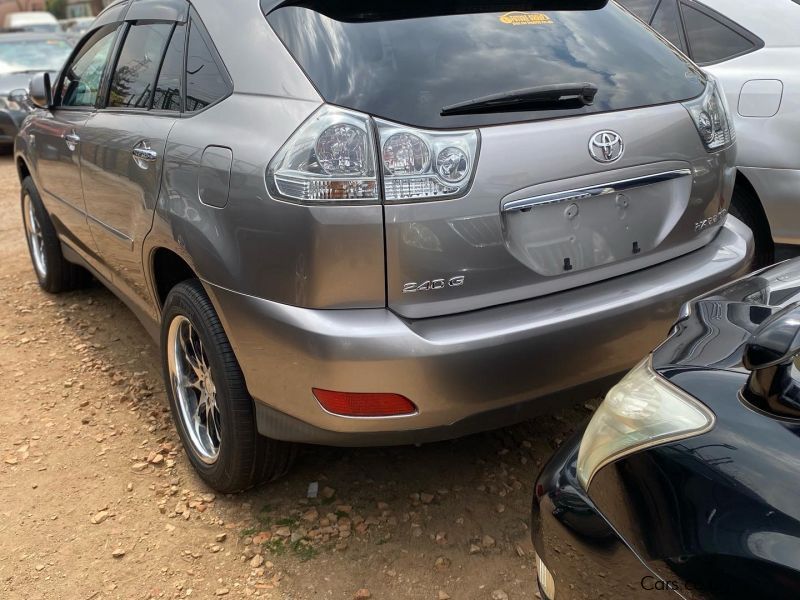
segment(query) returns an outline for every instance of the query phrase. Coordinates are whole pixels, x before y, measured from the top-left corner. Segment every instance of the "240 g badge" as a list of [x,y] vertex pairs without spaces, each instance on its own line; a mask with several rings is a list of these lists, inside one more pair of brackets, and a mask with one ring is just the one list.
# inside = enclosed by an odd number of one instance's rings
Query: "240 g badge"
[[465,283],[465,276],[457,276],[447,279],[435,279],[419,283],[417,282],[410,282],[403,285],[403,293],[412,293],[441,290],[447,288],[462,287]]

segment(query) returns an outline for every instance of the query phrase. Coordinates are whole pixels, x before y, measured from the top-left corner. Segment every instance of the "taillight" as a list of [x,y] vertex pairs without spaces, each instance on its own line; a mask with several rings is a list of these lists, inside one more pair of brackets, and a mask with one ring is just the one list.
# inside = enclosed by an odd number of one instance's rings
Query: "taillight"
[[268,169],[267,180],[271,192],[277,197],[303,203],[378,203],[380,198],[376,169],[375,150],[373,125],[369,117],[356,112],[328,106],[324,106],[299,128],[272,161]]
[[706,149],[710,152],[721,150],[731,145],[736,139],[734,124],[731,119],[726,96],[716,81],[710,77],[704,94],[697,99],[684,103],[694,121]]
[[380,138],[384,180],[384,197],[387,202],[397,202],[452,198],[464,196],[471,182],[478,150],[478,132],[473,130],[440,132],[420,130],[376,120]]
[[[380,203],[382,198],[389,202],[405,202],[455,198],[465,195],[471,183],[478,154],[478,132],[473,130],[440,132],[421,130],[371,118],[358,112],[324,105],[300,127],[269,164],[267,175],[268,188],[275,197],[304,204],[332,204]],[[377,173],[377,164],[382,164],[383,186],[381,191]],[[381,147],[376,149],[376,139]]]

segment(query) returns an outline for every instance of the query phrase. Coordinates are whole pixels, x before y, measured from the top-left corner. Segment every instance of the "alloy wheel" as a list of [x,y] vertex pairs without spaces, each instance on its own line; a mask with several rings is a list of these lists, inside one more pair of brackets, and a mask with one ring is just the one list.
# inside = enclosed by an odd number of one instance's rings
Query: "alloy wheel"
[[37,217],[33,202],[30,195],[26,193],[23,199],[23,209],[26,232],[35,270],[43,281],[47,275],[47,266],[44,245],[44,238],[41,225]]
[[167,341],[168,365],[171,384],[181,421],[196,454],[205,464],[214,464],[219,457],[221,442],[221,424],[220,413],[217,403],[217,392],[206,353],[198,332],[187,317],[177,315],[170,325]]

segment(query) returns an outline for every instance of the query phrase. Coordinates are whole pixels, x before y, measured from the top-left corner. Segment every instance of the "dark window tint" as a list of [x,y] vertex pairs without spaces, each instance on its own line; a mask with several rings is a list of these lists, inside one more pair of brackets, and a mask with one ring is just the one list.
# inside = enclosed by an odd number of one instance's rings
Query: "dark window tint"
[[70,64],[65,70],[59,99],[62,106],[83,107],[92,107],[96,103],[99,93],[104,71],[110,56],[113,47],[117,28],[111,27],[99,30],[90,37]]
[[649,23],[658,2],[658,0],[620,0],[620,3],[631,12],[645,22]]
[[686,52],[686,45],[683,37],[679,10],[677,0],[662,0],[654,17],[651,26],[664,36],[675,46]]
[[[326,101],[402,123],[431,128],[468,127],[614,111],[685,100],[702,94],[704,76],[616,3],[610,2],[598,10],[557,10],[538,12],[480,12],[430,15],[421,2],[406,3],[404,18],[385,18],[379,9],[390,4],[394,11],[402,4],[378,2],[358,19],[343,13],[349,3],[303,0],[303,6],[284,6],[268,14],[269,22],[324,97]],[[441,116],[442,108],[481,97],[534,87],[587,82],[596,85],[599,91],[590,107],[567,102],[558,107],[546,106],[539,110],[448,116]]]
[[165,23],[132,26],[127,35],[112,79],[108,102],[108,107],[127,107],[149,109],[157,75],[173,25]]
[[186,111],[191,112],[198,111],[222,99],[230,93],[230,87],[228,79],[223,73],[215,58],[210,46],[211,42],[197,20],[193,19],[191,23],[187,55],[187,86]]
[[186,31],[185,25],[179,25],[175,29],[168,47],[157,83],[154,97],[153,108],[159,110],[180,111],[182,107],[181,97],[184,68],[184,51]]
[[690,6],[684,5],[684,21],[693,59],[698,63],[704,64],[720,61],[743,54],[753,49],[754,45],[746,38],[712,17]]

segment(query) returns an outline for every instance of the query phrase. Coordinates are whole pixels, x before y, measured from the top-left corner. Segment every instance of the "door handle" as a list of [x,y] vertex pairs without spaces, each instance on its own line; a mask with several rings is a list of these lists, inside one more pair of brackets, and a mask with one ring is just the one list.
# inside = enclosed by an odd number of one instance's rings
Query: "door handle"
[[158,153],[150,147],[147,142],[140,142],[132,151],[134,161],[141,169],[146,170],[148,169],[150,164],[156,162],[158,158]]
[[63,135],[63,140],[64,138],[67,148],[72,152],[74,152],[81,140],[80,136],[78,136],[74,131]]
[[137,148],[133,150],[133,155],[137,158],[144,161],[148,162],[152,162],[156,161],[158,157],[158,153],[151,149]]

